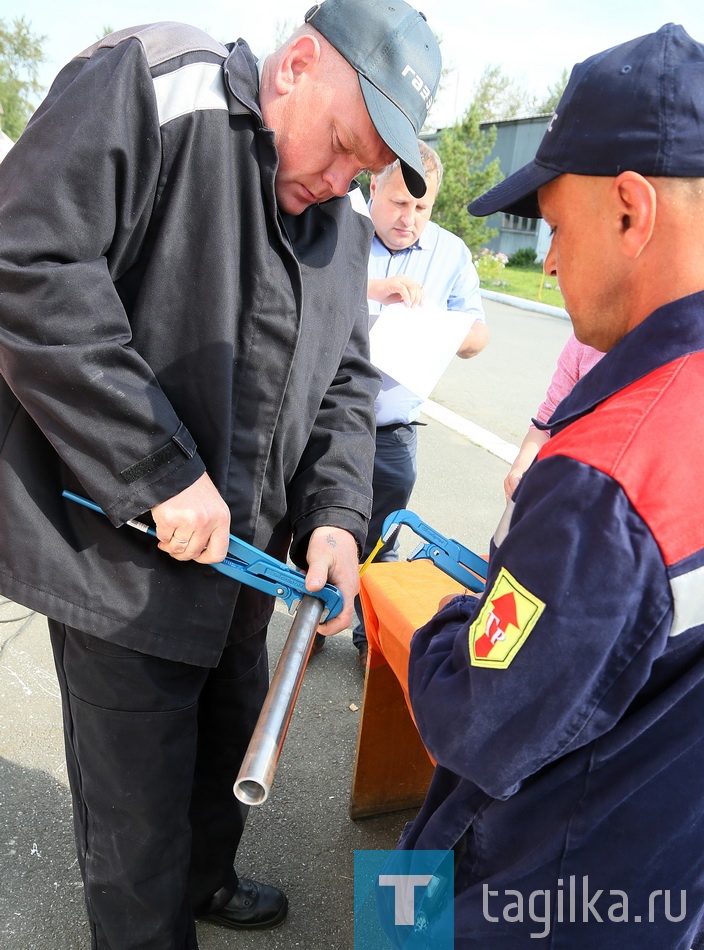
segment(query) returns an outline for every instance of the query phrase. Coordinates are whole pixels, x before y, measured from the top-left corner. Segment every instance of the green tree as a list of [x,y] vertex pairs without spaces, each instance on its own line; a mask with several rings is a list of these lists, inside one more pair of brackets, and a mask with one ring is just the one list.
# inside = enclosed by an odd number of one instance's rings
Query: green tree
[[467,110],[460,121],[443,130],[438,143],[437,150],[443,163],[443,180],[434,206],[432,218],[437,223],[461,237],[473,252],[478,252],[497,232],[486,225],[486,219],[472,217],[467,210],[467,203],[497,184],[503,178],[497,158],[487,164],[487,159],[493,147],[496,136],[496,127],[481,128],[481,103],[475,101]]
[[570,73],[568,69],[564,68],[560,76],[555,83],[548,87],[547,93],[545,97],[539,104],[538,112],[549,114],[554,112],[563,94],[568,82]]
[[479,113],[481,121],[487,122],[535,115],[538,111],[536,98],[530,94],[514,79],[502,72],[498,65],[488,65],[475,86],[473,102]]
[[433,220],[462,238],[476,255],[498,231],[488,227],[484,218],[476,218],[467,213],[467,204],[503,179],[498,159],[486,163],[496,139],[496,129],[491,122],[552,112],[568,81],[568,71],[564,70],[559,79],[548,90],[543,100],[531,95],[497,66],[486,67],[475,87],[472,101],[461,120],[441,132],[437,148],[444,166],[443,182],[433,209]]
[[565,68],[556,81],[550,85],[542,98],[532,95],[513,78],[503,72],[499,66],[488,65],[474,88],[473,102],[479,110],[482,122],[498,121],[543,114],[548,114],[553,112],[563,93],[569,78],[569,71]]
[[23,17],[17,17],[10,23],[0,18],[0,104],[3,110],[2,121],[2,129],[13,141],[18,138],[34,110],[32,97],[40,94],[42,87],[38,80],[38,67],[44,60],[42,45],[46,37],[33,34],[28,21]]

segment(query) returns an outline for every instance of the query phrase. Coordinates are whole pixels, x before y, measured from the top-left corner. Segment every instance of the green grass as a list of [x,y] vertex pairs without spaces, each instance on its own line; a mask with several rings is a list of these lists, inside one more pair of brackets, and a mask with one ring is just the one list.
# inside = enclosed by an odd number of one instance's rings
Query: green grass
[[537,265],[533,267],[516,267],[506,266],[503,270],[501,276],[501,283],[497,285],[482,281],[482,288],[508,294],[526,299],[564,308],[564,300],[559,289],[555,278],[544,276],[541,267]]

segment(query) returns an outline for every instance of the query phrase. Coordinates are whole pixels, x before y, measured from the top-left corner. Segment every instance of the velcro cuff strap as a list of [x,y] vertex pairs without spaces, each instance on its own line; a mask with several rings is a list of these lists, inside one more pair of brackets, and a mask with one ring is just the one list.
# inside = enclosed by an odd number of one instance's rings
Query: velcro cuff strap
[[129,485],[144,477],[153,473],[184,455],[190,459],[196,454],[196,445],[192,437],[184,425],[182,424],[168,444],[151,455],[125,469],[120,473]]

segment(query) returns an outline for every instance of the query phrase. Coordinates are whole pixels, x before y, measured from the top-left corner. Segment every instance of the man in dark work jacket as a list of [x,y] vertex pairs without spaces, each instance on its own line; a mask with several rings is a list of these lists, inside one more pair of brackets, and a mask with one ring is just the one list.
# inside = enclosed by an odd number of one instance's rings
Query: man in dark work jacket
[[[282,559],[289,554],[306,572],[310,591],[334,582],[344,594],[345,609],[323,629],[332,634],[350,624],[358,561],[371,505],[373,402],[379,381],[367,358],[366,265],[372,230],[360,192],[350,181],[363,168],[378,170],[399,156],[411,189],[422,195],[425,186],[416,140],[441,71],[438,47],[423,17],[401,1],[392,8],[367,0],[325,0],[282,48],[259,65],[242,40],[226,48],[192,27],[169,23],[124,30],[97,43],[67,65],[0,170],[0,588],[5,595],[48,616],[61,689],[78,850],[95,948],[195,948],[194,914],[232,928],[272,927],[284,919],[288,903],[279,889],[237,878],[233,864],[244,821],[231,789],[267,687],[266,632],[272,598],[240,586],[207,566],[224,558],[230,532]],[[107,512],[106,519],[61,499],[64,488],[89,496]],[[146,512],[152,515],[160,543],[120,525]]]

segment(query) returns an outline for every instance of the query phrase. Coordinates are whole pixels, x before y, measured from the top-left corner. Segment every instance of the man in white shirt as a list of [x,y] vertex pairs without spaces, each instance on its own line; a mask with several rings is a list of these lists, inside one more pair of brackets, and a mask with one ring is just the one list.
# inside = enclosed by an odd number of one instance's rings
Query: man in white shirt
[[[474,319],[456,354],[465,360],[479,353],[489,340],[480,293],[479,279],[468,248],[458,236],[429,220],[442,179],[443,167],[438,154],[424,142],[418,140],[427,186],[425,196],[414,199],[405,185],[398,161],[371,178],[369,210],[375,229],[368,267],[368,294],[371,323],[386,305],[402,303],[411,308],[428,301],[465,319],[470,314]],[[375,404],[377,430],[373,485],[373,507],[363,558],[367,557],[379,538],[384,520],[390,512],[407,507],[416,479],[417,426],[422,400],[382,371],[383,382]],[[358,598],[356,604],[359,622],[353,631],[353,641],[359,652],[362,668],[366,668],[367,644]],[[392,537],[375,557],[377,561],[397,560],[396,543]],[[314,649],[317,653],[324,644],[324,637],[318,635]]]

